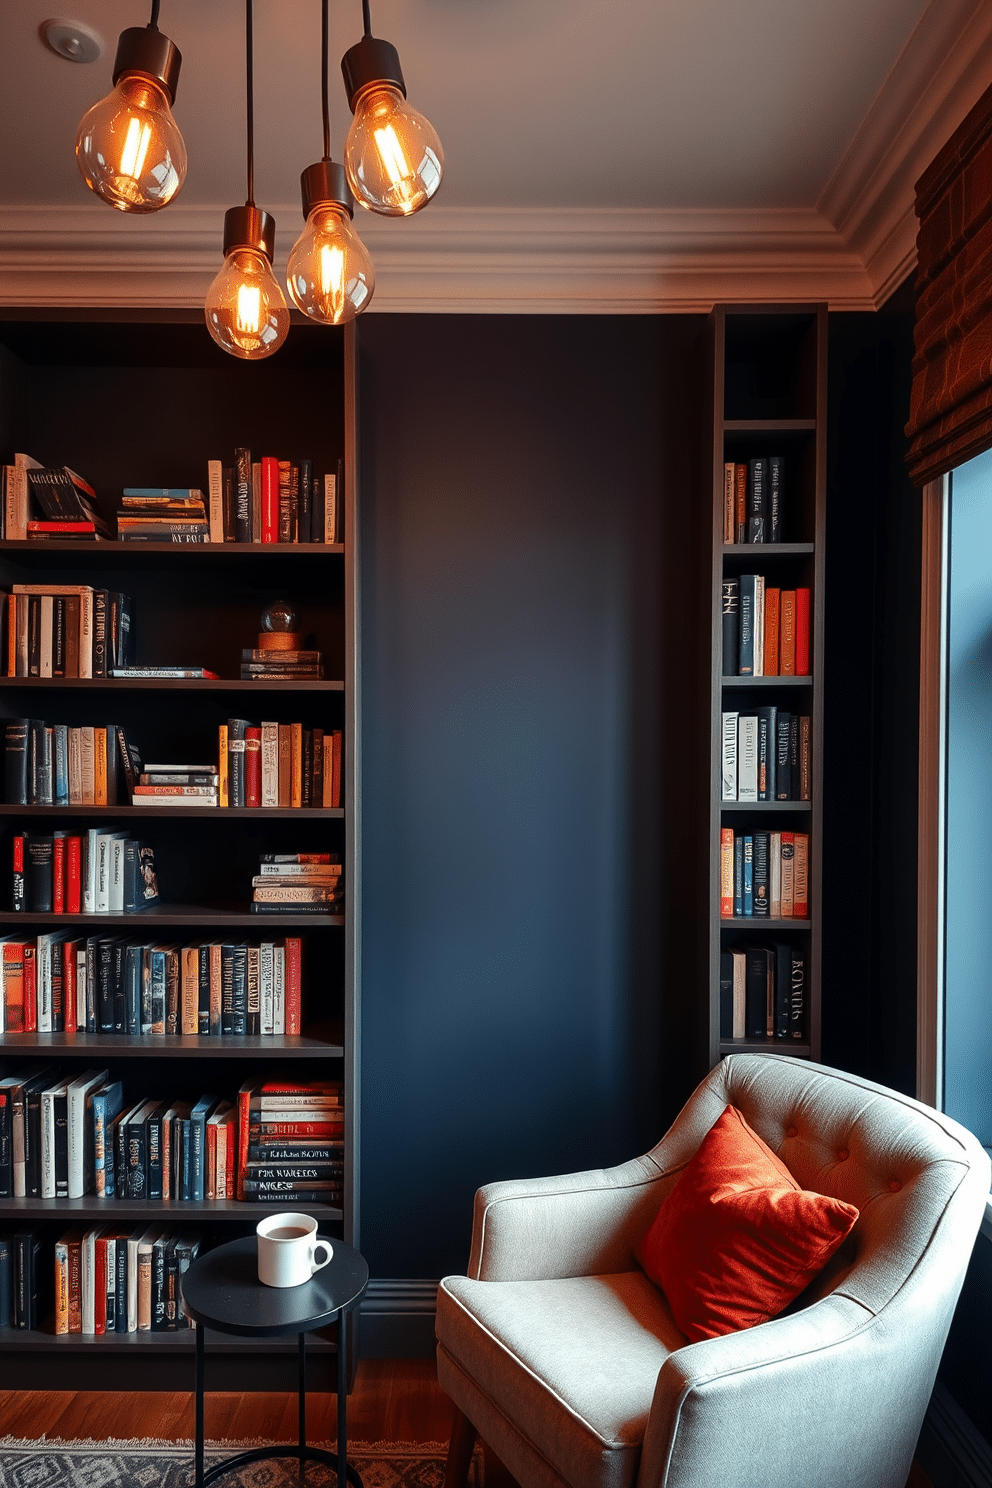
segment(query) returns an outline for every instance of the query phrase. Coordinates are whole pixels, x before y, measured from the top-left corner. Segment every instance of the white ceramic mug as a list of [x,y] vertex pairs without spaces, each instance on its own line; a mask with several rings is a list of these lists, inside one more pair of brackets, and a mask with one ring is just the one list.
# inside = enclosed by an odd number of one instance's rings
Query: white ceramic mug
[[[317,1238],[318,1220],[302,1213],[276,1213],[262,1220],[257,1226],[258,1274],[261,1282],[271,1287],[291,1287],[303,1284],[317,1271],[328,1264],[332,1256],[332,1245],[326,1240]],[[325,1253],[318,1259],[321,1249]]]

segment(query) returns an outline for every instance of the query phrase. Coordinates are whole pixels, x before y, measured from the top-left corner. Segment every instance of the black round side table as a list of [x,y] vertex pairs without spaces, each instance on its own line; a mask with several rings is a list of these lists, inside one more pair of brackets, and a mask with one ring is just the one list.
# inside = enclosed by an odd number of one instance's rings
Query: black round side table
[[[225,1244],[197,1258],[182,1277],[182,1306],[195,1325],[196,1361],[196,1488],[202,1488],[241,1464],[266,1458],[290,1456],[306,1461],[321,1461],[337,1468],[339,1488],[345,1488],[348,1479],[355,1488],[363,1488],[358,1472],[347,1463],[347,1314],[361,1300],[369,1280],[368,1266],[357,1250],[338,1240],[324,1241],[333,1247],[332,1260],[305,1283],[291,1288],[271,1288],[257,1279],[257,1241],[254,1235]],[[204,1328],[245,1337],[298,1337],[299,1443],[251,1449],[218,1463],[204,1473]],[[306,1445],[306,1334],[337,1320],[337,1454]]]

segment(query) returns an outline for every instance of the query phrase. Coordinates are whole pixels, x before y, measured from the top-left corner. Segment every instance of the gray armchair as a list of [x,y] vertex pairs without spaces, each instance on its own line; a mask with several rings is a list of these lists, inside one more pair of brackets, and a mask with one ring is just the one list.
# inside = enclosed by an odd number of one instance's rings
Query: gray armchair
[[[457,1407],[445,1488],[462,1488],[477,1432],[524,1488],[852,1488],[903,1488],[989,1188],[990,1160],[974,1138],[955,1122],[904,1096],[849,1075],[785,1056],[740,1054],[724,1059],[694,1093],[667,1134],[650,1153],[613,1168],[545,1179],[493,1183],[476,1194],[469,1276],[445,1278],[438,1293],[438,1379]],[[680,1334],[664,1296],[636,1265],[635,1247],[698,1144],[728,1103],[734,1104],[803,1186],[857,1204],[861,1216],[839,1252],[787,1313],[751,1329],[691,1344]]]

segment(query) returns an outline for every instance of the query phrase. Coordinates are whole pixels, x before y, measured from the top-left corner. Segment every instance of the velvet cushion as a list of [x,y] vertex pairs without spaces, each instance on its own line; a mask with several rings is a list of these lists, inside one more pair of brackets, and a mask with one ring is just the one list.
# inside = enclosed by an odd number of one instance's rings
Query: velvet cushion
[[638,1257],[648,1276],[663,1290],[679,1327],[692,1342],[714,1337],[761,1323],[784,1309],[805,1287],[838,1248],[858,1218],[859,1209],[848,1203],[801,1188],[786,1167],[730,1104],[707,1134],[662,1206],[641,1245]]

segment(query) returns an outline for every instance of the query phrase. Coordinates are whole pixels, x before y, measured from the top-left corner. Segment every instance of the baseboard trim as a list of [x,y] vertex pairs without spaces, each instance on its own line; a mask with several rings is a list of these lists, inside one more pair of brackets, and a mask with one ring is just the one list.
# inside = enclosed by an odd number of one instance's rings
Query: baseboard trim
[[364,1358],[425,1358],[433,1356],[435,1349],[435,1326],[437,1279],[372,1279],[360,1306],[360,1356]]
[[920,1436],[916,1456],[934,1488],[992,1488],[992,1448],[944,1386],[936,1383]]

